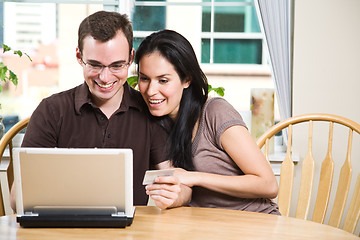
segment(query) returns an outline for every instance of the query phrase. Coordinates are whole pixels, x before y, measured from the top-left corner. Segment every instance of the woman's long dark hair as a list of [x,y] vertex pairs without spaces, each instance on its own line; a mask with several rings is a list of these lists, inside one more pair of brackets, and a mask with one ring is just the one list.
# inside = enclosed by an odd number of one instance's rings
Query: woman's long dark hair
[[[170,30],[162,30],[152,34],[144,39],[136,52],[135,63],[139,65],[141,58],[154,52],[158,52],[170,62],[174,67],[182,82],[191,81],[190,87],[184,89],[177,118],[172,124],[171,129],[167,129],[169,133],[168,150],[168,156],[172,161],[174,166],[183,168],[187,170],[194,170],[194,165],[192,159],[192,133],[196,122],[200,116],[202,108],[207,99],[208,93],[208,86],[207,79],[200,67],[193,49],[189,41],[177,32]],[[159,118],[162,126],[165,126],[165,118]]]

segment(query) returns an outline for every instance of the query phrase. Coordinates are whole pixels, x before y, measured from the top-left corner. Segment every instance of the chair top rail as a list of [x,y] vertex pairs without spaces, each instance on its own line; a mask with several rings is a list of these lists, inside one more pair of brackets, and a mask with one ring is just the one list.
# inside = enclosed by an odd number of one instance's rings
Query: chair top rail
[[291,124],[295,124],[297,123],[311,121],[309,120],[316,121],[329,121],[347,126],[355,131],[360,134],[360,124],[356,123],[356,122],[344,117],[336,115],[331,114],[319,113],[314,113],[310,114],[305,114],[292,117],[288,119],[282,121],[273,126],[269,129],[256,141],[258,146],[262,148],[264,144],[267,137],[265,136],[274,135]]
[[24,126],[26,126],[30,118],[31,117],[28,117],[16,123],[13,127],[9,129],[6,133],[0,140],[0,156],[2,156],[10,140],[24,128]]

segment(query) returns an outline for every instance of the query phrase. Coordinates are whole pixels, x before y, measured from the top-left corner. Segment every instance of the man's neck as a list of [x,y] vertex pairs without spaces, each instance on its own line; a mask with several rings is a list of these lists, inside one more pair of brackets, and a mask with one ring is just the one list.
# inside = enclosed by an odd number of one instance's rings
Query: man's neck
[[124,88],[123,87],[110,99],[106,100],[98,99],[94,100],[95,105],[106,115],[109,120],[110,118],[116,110],[120,107],[123,97],[124,92]]

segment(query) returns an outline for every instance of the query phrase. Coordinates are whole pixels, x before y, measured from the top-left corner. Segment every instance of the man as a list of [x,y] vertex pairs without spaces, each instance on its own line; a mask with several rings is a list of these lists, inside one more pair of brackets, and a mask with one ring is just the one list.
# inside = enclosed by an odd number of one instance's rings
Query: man
[[[133,152],[133,163],[134,205],[146,205],[147,197],[142,181],[145,171],[152,168],[162,168],[169,167],[168,161],[165,161],[165,146],[166,134],[156,123],[151,121],[148,115],[140,93],[131,88],[127,83],[128,67],[132,64],[134,56],[132,26],[126,15],[113,12],[99,11],[85,18],[80,24],[78,34],[78,46],[76,50],[76,57],[79,64],[83,67],[84,83],[74,88],[51,96],[43,100],[31,116],[22,145],[24,147],[92,148],[131,148]],[[169,193],[162,194],[165,196],[170,195],[170,200],[162,208],[181,205],[179,201],[180,183],[173,176],[170,180],[174,184],[168,184]],[[15,208],[15,199],[14,192],[12,188],[12,207]],[[185,198],[189,198],[188,193]]]

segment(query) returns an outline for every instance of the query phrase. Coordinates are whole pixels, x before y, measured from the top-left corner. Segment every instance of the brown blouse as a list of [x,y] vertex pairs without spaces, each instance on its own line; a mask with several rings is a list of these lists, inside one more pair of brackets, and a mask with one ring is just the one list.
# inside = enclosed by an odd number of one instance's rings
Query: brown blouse
[[[203,108],[198,130],[194,139],[192,148],[194,165],[196,171],[227,175],[245,175],[241,170],[225,151],[221,145],[220,138],[221,134],[228,128],[235,125],[239,125],[246,126],[241,116],[224,98],[210,98]],[[220,208],[259,212],[279,214],[278,208],[277,204],[268,199],[259,198],[247,199],[230,196],[201,187],[195,186],[193,189],[192,199],[189,205],[191,206]]]

